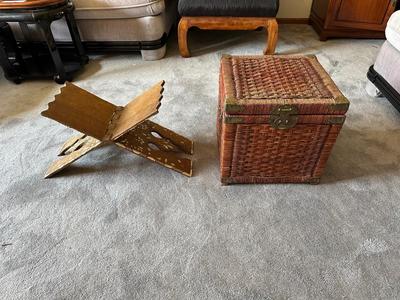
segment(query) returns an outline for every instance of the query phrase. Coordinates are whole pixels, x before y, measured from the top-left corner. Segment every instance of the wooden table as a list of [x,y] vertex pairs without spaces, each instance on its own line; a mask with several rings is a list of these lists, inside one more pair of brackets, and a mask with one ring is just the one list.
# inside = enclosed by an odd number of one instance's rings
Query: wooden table
[[[61,84],[72,79],[72,74],[86,64],[88,60],[83,47],[73,14],[74,7],[71,1],[67,0],[0,0],[0,24],[2,24],[0,34],[0,62],[5,72],[7,78],[17,83],[26,78],[34,78],[52,75],[57,83]],[[63,61],[53,36],[50,26],[52,22],[63,17],[65,17],[72,40],[74,45],[76,58],[72,61]],[[10,36],[10,31],[5,24],[5,22],[18,22],[25,39],[28,44],[30,55],[21,54],[21,49],[20,45],[14,42]],[[46,43],[50,55],[40,55],[37,50],[32,48],[31,33],[28,24],[36,24],[38,27]],[[10,61],[10,57],[4,57],[9,52],[10,48],[14,52],[19,53],[12,58],[13,60],[7,64],[6,59]],[[10,70],[10,64],[14,69]],[[53,63],[48,63],[50,59]]]
[[0,0],[0,10],[7,9],[34,9],[56,5],[62,4],[66,2],[66,0],[14,0]]

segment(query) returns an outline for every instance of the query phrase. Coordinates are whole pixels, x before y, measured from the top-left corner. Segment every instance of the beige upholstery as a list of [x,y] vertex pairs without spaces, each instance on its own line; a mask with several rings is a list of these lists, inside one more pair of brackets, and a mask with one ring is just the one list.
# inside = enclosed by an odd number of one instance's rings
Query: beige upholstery
[[[386,34],[387,41],[384,43],[379,52],[376,60],[373,66],[373,70],[380,76],[376,78],[372,77],[376,75],[369,76],[374,83],[368,81],[367,88],[367,92],[372,96],[376,96],[381,94],[381,91],[396,107],[400,112],[400,99],[398,95],[400,94],[400,16],[400,11],[394,12],[387,23]],[[383,78],[385,82],[384,82],[379,78]]]
[[[152,42],[161,40],[165,34],[169,33],[177,17],[177,0],[74,0],[75,9],[74,13],[82,41],[87,42],[98,42],[137,43],[138,45],[144,42]],[[62,19],[57,21],[53,22],[51,26],[55,40],[64,42],[71,40],[65,20]],[[165,54],[165,45],[151,49],[141,50],[144,59],[153,60],[162,58]],[[15,24],[11,24],[17,39],[21,40],[23,38],[20,28]],[[32,30],[31,39],[37,40],[41,38],[37,30]]]
[[[176,7],[174,12],[170,12],[174,7],[167,7],[167,10],[156,16],[149,16],[137,18],[114,18],[106,19],[102,18],[96,19],[76,19],[80,32],[82,41],[104,41],[108,42],[135,41],[152,41],[160,39],[166,33],[168,33],[176,18]],[[53,33],[56,40],[63,41],[69,41],[70,39],[69,31],[63,19],[52,24]]]
[[400,11],[396,11],[398,12],[393,13],[388,22],[386,29],[386,37],[387,39],[392,45],[394,47],[399,51],[400,51]]
[[395,90],[400,92],[400,52],[387,40],[383,45],[379,53],[374,66],[375,71],[379,73]]
[[165,0],[74,0],[75,10],[75,17],[78,19],[113,19],[117,18],[121,19],[130,18],[136,18],[148,16],[153,16],[161,14],[165,9]]

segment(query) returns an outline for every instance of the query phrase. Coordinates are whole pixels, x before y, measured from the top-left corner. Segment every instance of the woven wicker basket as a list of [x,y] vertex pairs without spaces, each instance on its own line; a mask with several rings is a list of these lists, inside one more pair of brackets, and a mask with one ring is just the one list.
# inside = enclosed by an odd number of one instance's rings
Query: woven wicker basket
[[221,180],[223,184],[244,183],[318,183],[337,137],[344,122],[349,103],[319,63],[315,56],[224,56],[221,61],[218,119],[218,133]]

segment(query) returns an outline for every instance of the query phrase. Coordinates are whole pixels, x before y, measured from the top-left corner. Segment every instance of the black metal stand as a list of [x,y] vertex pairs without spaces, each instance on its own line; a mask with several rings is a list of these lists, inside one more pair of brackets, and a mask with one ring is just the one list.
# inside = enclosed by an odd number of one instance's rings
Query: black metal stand
[[[4,10],[0,11],[0,63],[7,79],[19,83],[24,79],[33,78],[53,77],[57,83],[62,84],[66,81],[71,81],[73,73],[81,69],[83,65],[88,62],[88,58],[83,47],[73,14],[73,4],[69,0],[64,3],[58,5],[33,9],[26,9]],[[55,42],[50,26],[52,22],[63,17],[65,17],[70,33],[74,49],[73,55],[66,55],[62,56]],[[47,45],[48,50],[47,53],[35,48],[34,44],[30,39],[30,32],[27,24],[37,24]],[[7,23],[4,22],[18,22],[24,35],[27,47],[23,47],[17,43]]]

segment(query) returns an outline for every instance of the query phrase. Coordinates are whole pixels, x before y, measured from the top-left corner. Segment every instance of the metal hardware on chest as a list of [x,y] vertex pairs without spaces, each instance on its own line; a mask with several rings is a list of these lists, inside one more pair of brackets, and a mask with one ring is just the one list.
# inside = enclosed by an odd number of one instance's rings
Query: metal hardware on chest
[[332,107],[332,111],[336,112],[337,111],[342,112],[346,112],[348,109],[350,104],[347,98],[342,95],[336,98],[335,99],[335,103],[331,105]]
[[333,117],[329,119],[328,120],[328,124],[333,125],[340,125],[344,123],[345,119],[345,117],[343,116],[336,116],[334,117]]
[[240,105],[228,103],[226,103],[225,106],[225,111],[228,113],[238,113],[243,111],[244,109],[244,107]]
[[297,124],[298,116],[298,111],[297,107],[290,105],[285,105],[275,108],[271,113],[270,119],[269,121],[270,125],[274,128],[283,130],[288,129],[293,127]]
[[224,120],[225,123],[228,124],[233,124],[244,123],[243,118],[239,117],[231,116],[226,116]]

